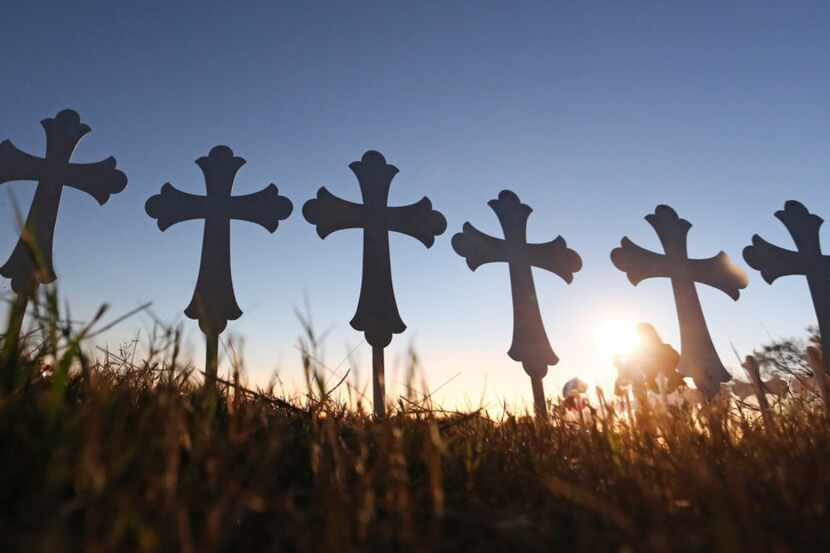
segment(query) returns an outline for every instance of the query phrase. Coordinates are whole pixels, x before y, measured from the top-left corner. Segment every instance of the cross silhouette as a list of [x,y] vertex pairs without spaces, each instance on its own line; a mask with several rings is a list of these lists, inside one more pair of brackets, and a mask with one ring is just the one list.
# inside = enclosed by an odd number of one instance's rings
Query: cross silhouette
[[684,219],[679,218],[676,212],[669,206],[659,205],[653,214],[649,214],[645,218],[657,233],[665,253],[661,255],[642,248],[625,237],[621,240],[621,246],[611,252],[611,260],[617,268],[626,273],[630,282],[635,285],[646,279],[656,277],[666,277],[671,279],[675,299],[681,338],[681,355],[677,370],[683,375],[692,377],[697,387],[710,399],[719,392],[720,382],[728,381],[730,377],[716,352],[709,333],[696,289],[696,283],[707,284],[725,293],[737,301],[741,290],[747,286],[748,279],[744,272],[734,264],[723,251],[709,259],[689,259],[687,248],[687,235],[692,225]]
[[544,328],[532,273],[532,266],[544,269],[559,276],[567,283],[572,283],[574,273],[581,269],[582,260],[576,252],[568,248],[564,239],[560,236],[549,242],[538,244],[527,244],[527,224],[532,208],[522,203],[514,192],[505,189],[497,198],[487,203],[496,214],[504,233],[504,239],[495,238],[480,231],[468,222],[463,225],[463,232],[456,234],[452,240],[453,249],[467,261],[467,265],[474,271],[481,265],[494,262],[508,262],[513,305],[513,336],[508,355],[513,360],[520,362],[533,383],[534,403],[537,414],[545,416],[546,410],[542,380],[547,373],[547,367],[557,363],[558,359],[551,346]]
[[148,199],[145,208],[149,216],[157,220],[158,228],[163,231],[180,222],[196,219],[205,219],[200,266],[193,297],[185,312],[188,317],[199,321],[200,327],[205,334],[220,334],[226,326],[228,320],[237,320],[242,314],[235,297],[232,280],[230,256],[230,220],[243,220],[258,224],[272,233],[278,228],[279,221],[287,218],[293,210],[289,199],[279,194],[277,187],[273,184],[256,193],[238,196],[230,196],[236,174],[246,162],[243,158],[235,156],[229,147],[220,145],[213,148],[207,157],[201,157],[196,162],[203,172],[207,195],[201,196],[180,191],[168,182],[163,185],[161,193]]
[[211,387],[216,375],[217,337],[225,329],[228,320],[236,320],[242,315],[233,290],[230,255],[230,220],[243,220],[258,224],[272,233],[278,228],[279,221],[287,218],[293,209],[289,199],[279,194],[277,187],[273,184],[256,193],[238,196],[230,196],[236,174],[247,161],[235,155],[228,146],[215,146],[208,155],[195,161],[204,174],[207,195],[201,196],[179,191],[168,182],[163,185],[161,193],[148,199],[144,207],[148,215],[157,220],[158,228],[163,231],[176,223],[196,219],[205,219],[200,266],[194,293],[185,313],[188,317],[199,321],[199,326],[208,339],[208,353],[206,365],[206,385]]
[[[810,212],[804,205],[796,201],[786,201],[784,210],[776,211],[775,215],[787,228],[796,246],[797,251],[788,250],[772,244],[755,234],[752,239],[752,244],[743,250],[743,256],[748,265],[761,272],[762,277],[769,285],[780,277],[791,275],[802,275],[806,277],[818,321],[821,340],[822,351],[826,352],[830,351],[830,256],[822,254],[819,231],[824,219]],[[826,405],[830,410],[830,394],[825,386],[819,386]],[[830,372],[828,365],[829,354],[822,360],[825,373]],[[826,379],[816,379],[821,383]]]
[[394,231],[416,238],[428,248],[432,246],[436,237],[446,230],[446,218],[432,207],[430,200],[425,197],[416,203],[400,207],[389,207],[387,203],[392,180],[398,172],[397,168],[387,163],[383,155],[376,151],[367,151],[360,160],[348,165],[357,178],[364,204],[360,204],[344,200],[335,196],[324,187],[320,188],[316,197],[305,203],[302,213],[308,222],[315,225],[318,235],[324,239],[333,232],[354,228],[363,230],[363,265],[361,289],[356,312],[350,323],[353,328],[364,333],[367,341],[373,348],[373,365],[376,414],[383,416],[384,399],[383,386],[383,350],[391,341],[393,334],[401,333],[407,328],[400,316],[394,295],[389,248],[389,232]]
[[22,152],[9,139],[0,143],[0,183],[24,180],[38,182],[35,194],[19,240],[10,257],[0,269],[0,273],[11,280],[12,289],[22,297],[29,297],[39,284],[53,282],[57,278],[53,266],[53,245],[54,231],[63,187],[68,186],[89,194],[102,205],[106,203],[111,195],[121,192],[127,186],[127,179],[124,173],[116,169],[116,160],[112,157],[96,163],[79,164],[68,161],[82,137],[91,131],[90,127],[82,123],[77,112],[65,109],[52,118],[41,120],[46,136],[46,155],[42,158]]

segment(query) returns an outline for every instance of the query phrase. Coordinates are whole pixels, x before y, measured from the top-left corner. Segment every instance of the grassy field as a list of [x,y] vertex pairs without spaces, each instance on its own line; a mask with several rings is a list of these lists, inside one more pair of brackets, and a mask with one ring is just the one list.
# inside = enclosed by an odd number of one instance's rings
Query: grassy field
[[192,372],[178,360],[176,332],[160,332],[146,359],[129,362],[112,357],[95,361],[85,345],[95,326],[75,331],[61,322],[54,299],[36,308],[37,329],[19,351],[3,350],[0,422],[0,551],[171,551],[194,552],[233,551],[425,551],[546,552],[557,551],[830,551],[830,431],[819,404],[806,396],[775,404],[775,427],[765,427],[751,409],[718,403],[708,406],[613,412],[582,418],[555,404],[546,424],[518,414],[492,420],[482,413],[448,413],[419,400],[399,403],[385,422],[331,400],[310,377],[311,395],[301,402],[284,401],[265,391],[257,395],[220,389],[217,396],[202,394]]

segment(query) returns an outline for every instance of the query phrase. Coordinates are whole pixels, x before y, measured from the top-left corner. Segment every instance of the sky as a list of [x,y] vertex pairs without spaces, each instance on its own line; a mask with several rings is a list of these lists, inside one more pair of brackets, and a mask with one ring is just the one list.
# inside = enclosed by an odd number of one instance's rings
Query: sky
[[[694,225],[689,234],[689,255],[708,258],[723,249],[752,279],[737,302],[713,288],[697,287],[710,330],[724,364],[739,374],[730,343],[743,355],[773,337],[801,336],[815,316],[804,278],[788,276],[769,286],[740,257],[754,232],[787,248],[793,243],[773,213],[795,198],[820,215],[830,215],[830,70],[830,6],[822,2],[718,2],[393,2],[133,3],[14,3],[4,8],[0,29],[0,138],[42,156],[45,138],[38,121],[72,107],[93,130],[76,149],[73,161],[88,162],[115,155],[130,184],[103,207],[77,189],[64,190],[55,237],[55,262],[60,296],[71,306],[73,319],[86,320],[106,301],[110,319],[146,302],[161,321],[182,325],[192,360],[201,364],[203,346],[197,324],[184,317],[198,271],[203,224],[191,220],[161,232],[144,211],[144,202],[168,181],[189,193],[204,193],[204,179],[194,161],[222,143],[247,160],[237,177],[234,194],[254,193],[272,182],[294,203],[294,212],[273,235],[249,222],[232,223],[232,261],[235,292],[244,315],[223,334],[242,339],[248,382],[263,385],[276,370],[288,392],[303,384],[297,338],[302,331],[294,312],[308,300],[316,329],[326,333],[324,359],[333,380],[351,366],[350,381],[369,392],[371,349],[348,324],[356,308],[361,276],[361,231],[341,231],[322,241],[301,215],[301,207],[322,185],[341,197],[359,202],[358,183],[347,166],[369,149],[379,150],[401,171],[391,184],[390,205],[406,205],[427,195],[448,220],[448,229],[430,250],[406,235],[391,236],[392,270],[399,309],[408,329],[387,348],[388,394],[393,400],[402,387],[407,349],[418,351],[422,375],[438,401],[450,406],[529,402],[530,384],[520,365],[507,357],[513,327],[507,265],[491,264],[471,272],[449,243],[465,222],[501,237],[498,221],[486,202],[508,188],[533,208],[527,239],[541,243],[560,235],[583,257],[583,267],[570,286],[551,273],[533,270],[545,327],[561,363],[550,368],[545,387],[554,395],[570,377],[608,386],[614,377],[608,321],[651,321],[666,341],[680,347],[670,281],[654,278],[634,288],[608,258],[623,236],[659,251],[658,238],[642,217],[666,203]],[[11,197],[27,209],[35,183],[16,181],[0,192],[0,256],[10,255],[17,238]],[[153,317],[141,313],[98,338],[100,345],[114,348],[153,327]],[[353,361],[340,362],[354,348]]]

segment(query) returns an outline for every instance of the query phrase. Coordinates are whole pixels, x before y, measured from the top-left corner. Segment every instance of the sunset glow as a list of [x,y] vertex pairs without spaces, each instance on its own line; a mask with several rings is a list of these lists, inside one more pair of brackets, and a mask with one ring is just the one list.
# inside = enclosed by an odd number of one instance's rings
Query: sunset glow
[[618,355],[626,355],[636,348],[639,343],[639,337],[636,332],[636,324],[634,321],[619,319],[611,319],[601,322],[595,329],[594,335],[596,347],[606,355],[612,357]]

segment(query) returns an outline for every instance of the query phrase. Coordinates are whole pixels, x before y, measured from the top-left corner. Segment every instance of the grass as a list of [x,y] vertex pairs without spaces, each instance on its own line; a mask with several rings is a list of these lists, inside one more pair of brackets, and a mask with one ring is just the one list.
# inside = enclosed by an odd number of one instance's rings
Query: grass
[[116,356],[95,360],[85,346],[95,325],[76,331],[59,316],[54,296],[47,293],[32,314],[36,331],[22,349],[2,359],[3,383],[0,393],[0,551],[175,551],[204,553],[218,551],[437,551],[531,552],[572,551],[830,551],[830,433],[820,405],[807,395],[775,404],[775,427],[767,428],[750,408],[717,403],[704,407],[662,408],[634,413],[606,406],[591,417],[578,417],[554,403],[549,422],[542,424],[519,412],[493,420],[481,412],[449,413],[416,399],[393,406],[387,420],[377,421],[360,408],[337,403],[310,369],[309,394],[304,401],[282,399],[265,390],[253,395],[224,387],[214,396],[202,392],[190,367],[179,358],[175,330],[159,331],[143,361]]

